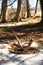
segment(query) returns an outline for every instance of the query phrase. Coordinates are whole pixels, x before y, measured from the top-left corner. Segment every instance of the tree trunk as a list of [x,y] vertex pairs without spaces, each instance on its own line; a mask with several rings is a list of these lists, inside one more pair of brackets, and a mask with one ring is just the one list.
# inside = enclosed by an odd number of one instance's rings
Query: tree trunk
[[30,11],[29,1],[27,0],[26,0],[27,12],[27,18],[29,18],[31,16]]
[[43,18],[43,0],[40,0],[40,3],[42,15],[42,20]]
[[38,24],[41,26],[43,26],[43,0],[40,0],[40,3],[42,15],[42,19],[40,23]]
[[34,16],[37,12],[38,0],[37,0],[36,5],[35,12]]
[[19,17],[21,9],[21,1],[23,0],[18,0],[18,4],[17,7],[18,5],[17,10],[14,20],[15,18],[15,21],[19,21]]
[[7,0],[2,0],[2,8],[1,12],[2,18],[2,22],[6,22],[6,16],[7,4]]
[[41,26],[39,27],[43,26],[43,0],[40,0],[41,11],[42,13],[42,18],[40,22],[34,25],[34,26],[38,27],[36,26]]

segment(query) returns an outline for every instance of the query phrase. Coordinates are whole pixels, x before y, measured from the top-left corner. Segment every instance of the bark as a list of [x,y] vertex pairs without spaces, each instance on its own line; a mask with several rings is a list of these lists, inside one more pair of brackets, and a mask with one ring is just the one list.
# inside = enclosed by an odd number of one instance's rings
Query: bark
[[40,3],[42,15],[42,19],[39,24],[39,26],[43,26],[43,0],[40,0]]
[[27,18],[29,18],[31,16],[30,11],[29,1],[27,0],[26,0],[27,10]]
[[19,19],[21,8],[21,1],[23,0],[18,0],[18,4],[17,7],[18,5],[16,13],[14,20],[15,18],[15,21],[19,21]]
[[40,22],[34,25],[35,26],[37,27],[38,26],[42,27],[43,25],[43,0],[40,0],[40,5],[42,14],[42,18]]
[[2,18],[2,22],[6,22],[6,16],[7,4],[7,0],[2,0],[2,7],[1,12]]
[[42,15],[42,20],[43,18],[43,0],[40,0],[40,3]]
[[36,5],[35,12],[34,16],[37,12],[38,0],[37,0]]

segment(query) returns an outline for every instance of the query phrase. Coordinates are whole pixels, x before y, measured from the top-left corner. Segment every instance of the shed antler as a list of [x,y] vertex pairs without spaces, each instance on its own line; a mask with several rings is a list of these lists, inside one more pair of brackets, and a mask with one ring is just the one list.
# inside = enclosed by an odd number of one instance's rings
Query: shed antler
[[17,40],[19,45],[21,46],[21,41],[17,36],[16,34],[15,36]]

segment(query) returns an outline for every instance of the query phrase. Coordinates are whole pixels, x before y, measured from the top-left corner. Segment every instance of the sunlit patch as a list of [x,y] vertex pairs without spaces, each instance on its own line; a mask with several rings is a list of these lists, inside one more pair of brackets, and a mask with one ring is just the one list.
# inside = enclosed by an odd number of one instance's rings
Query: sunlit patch
[[9,49],[11,48],[10,45],[6,44],[0,44],[0,54],[9,54]]
[[31,47],[38,48],[38,44],[37,43],[33,41],[31,45],[29,46]]

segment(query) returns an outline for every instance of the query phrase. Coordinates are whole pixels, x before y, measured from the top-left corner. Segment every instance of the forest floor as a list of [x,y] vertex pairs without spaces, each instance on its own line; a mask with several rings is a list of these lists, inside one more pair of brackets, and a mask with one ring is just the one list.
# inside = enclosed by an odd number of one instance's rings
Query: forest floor
[[[28,26],[26,25],[24,26],[12,27],[0,28],[0,65],[15,65],[13,64],[18,65],[43,65],[43,32],[43,26],[38,27],[40,26],[36,27],[31,27],[30,25],[30,28],[28,24]],[[16,47],[13,47],[15,46],[11,44],[16,44],[14,43],[18,44],[18,41],[16,37],[17,36],[21,42],[22,45],[22,42],[30,42],[31,38],[34,42],[38,43],[36,44],[42,47],[42,48],[38,49],[39,48],[32,48],[27,46],[25,49],[27,50],[22,52],[21,48],[19,51],[18,49],[20,48]],[[12,48],[14,48],[13,51],[12,50],[11,52]],[[16,35],[16,36],[15,37],[15,35]],[[15,49],[16,49],[16,50],[15,51]]]
[[[43,26],[37,26],[39,27],[30,26],[29,28],[29,25],[23,25],[25,26],[12,27],[0,28],[0,42],[3,41],[5,41],[5,43],[12,44],[13,42],[13,44],[17,43],[18,45],[18,41],[16,37],[17,36],[21,42],[21,45],[23,41],[25,43],[26,42],[30,42],[31,38],[32,39],[37,42],[39,43],[37,44],[42,46],[43,44],[42,45],[43,39]],[[15,51],[13,52],[18,53],[22,54],[20,53],[25,54],[35,53],[39,52],[39,50],[32,48],[34,49],[29,48],[29,50],[27,50],[27,51],[22,53],[22,52],[17,51],[17,52]],[[33,22],[37,23],[37,22],[42,19],[39,18],[33,18],[35,19],[30,19],[28,20],[27,18],[26,22],[29,22],[33,24],[35,23]],[[32,22],[30,22],[30,21],[31,21]],[[15,37],[15,35],[16,35],[16,36]],[[18,47],[17,46],[17,48],[18,48]],[[29,51],[30,51],[30,52],[29,53]]]
[[[2,46],[2,48],[0,47],[0,65],[43,65],[43,49],[40,50],[40,51],[38,49],[37,50],[35,49],[34,48],[32,49],[31,47],[28,51],[25,52],[22,52],[21,54],[9,53],[9,49],[8,48],[10,48],[10,46],[11,44],[16,42],[16,43],[18,42],[15,36],[14,36],[17,35],[21,41],[22,40],[22,41],[30,41],[31,38],[34,39],[34,41],[37,40],[38,42],[40,42],[40,45],[42,43],[43,44],[43,27],[39,27],[38,28],[36,27],[36,28],[33,28],[33,27],[31,28],[26,27],[26,28],[23,29],[23,28],[21,28],[19,29],[19,26],[18,29],[17,28],[14,28],[14,31],[11,32],[9,31],[0,32],[0,46]],[[19,53],[20,51],[17,52]],[[42,40],[40,41],[40,40]],[[19,29],[19,30],[18,29]],[[42,42],[41,41],[42,41]],[[17,49],[17,48],[16,48]]]

